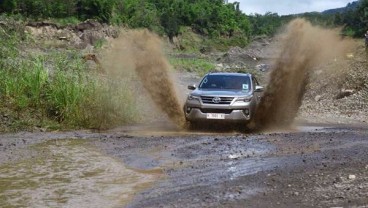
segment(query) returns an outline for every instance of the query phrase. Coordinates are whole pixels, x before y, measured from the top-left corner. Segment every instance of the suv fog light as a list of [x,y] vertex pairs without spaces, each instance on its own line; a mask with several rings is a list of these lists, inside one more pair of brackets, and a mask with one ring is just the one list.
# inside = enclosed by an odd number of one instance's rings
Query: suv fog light
[[246,116],[249,116],[250,112],[249,113],[249,109],[244,109],[243,112]]
[[188,107],[186,109],[186,113],[189,114],[191,112],[192,108]]

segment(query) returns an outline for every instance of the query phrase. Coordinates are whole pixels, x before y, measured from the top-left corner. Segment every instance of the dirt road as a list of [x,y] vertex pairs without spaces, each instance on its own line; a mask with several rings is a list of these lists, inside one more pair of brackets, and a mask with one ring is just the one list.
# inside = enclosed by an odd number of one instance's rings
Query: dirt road
[[23,133],[2,135],[0,139],[0,204],[4,207],[162,207],[368,207],[368,126],[309,125],[278,132],[256,133],[216,132],[212,133],[204,132],[177,132],[173,129],[161,128],[157,123],[154,132],[151,125],[121,128],[109,132],[97,133],[84,131],[61,133]]

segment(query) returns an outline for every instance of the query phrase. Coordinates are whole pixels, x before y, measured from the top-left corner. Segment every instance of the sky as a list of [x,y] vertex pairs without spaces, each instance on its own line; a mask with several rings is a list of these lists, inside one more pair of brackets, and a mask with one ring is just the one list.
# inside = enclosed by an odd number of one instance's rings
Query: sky
[[229,3],[237,1],[240,2],[240,8],[244,13],[249,15],[253,13],[264,14],[267,12],[278,13],[279,15],[296,14],[300,13],[317,11],[320,12],[329,9],[344,7],[350,2],[352,2],[355,0],[229,0]]

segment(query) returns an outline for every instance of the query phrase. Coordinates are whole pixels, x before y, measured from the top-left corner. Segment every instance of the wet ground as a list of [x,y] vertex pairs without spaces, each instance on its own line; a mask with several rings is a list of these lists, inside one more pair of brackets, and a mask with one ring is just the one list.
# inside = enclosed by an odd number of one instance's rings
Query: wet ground
[[214,132],[177,132],[174,127],[168,129],[165,124],[124,127],[107,132],[91,132],[87,131],[50,133],[24,133],[1,135],[0,140],[0,207],[368,207],[368,126],[362,125],[347,126],[341,125],[305,125],[286,130],[261,133],[227,131],[226,133]]

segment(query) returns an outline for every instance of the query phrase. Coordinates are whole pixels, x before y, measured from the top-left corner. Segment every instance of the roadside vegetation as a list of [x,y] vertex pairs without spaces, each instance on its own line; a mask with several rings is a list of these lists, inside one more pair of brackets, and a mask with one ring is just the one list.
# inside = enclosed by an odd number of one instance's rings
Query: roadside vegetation
[[0,131],[14,131],[36,126],[50,130],[64,128],[105,128],[135,121],[137,117],[134,100],[128,85],[122,86],[121,80],[115,81],[88,70],[78,51],[72,50],[62,50],[52,49],[45,53],[26,51],[27,44],[32,44],[32,40],[21,36],[11,28],[7,30],[0,28],[1,43],[0,48],[0,91],[0,104],[2,125]]

